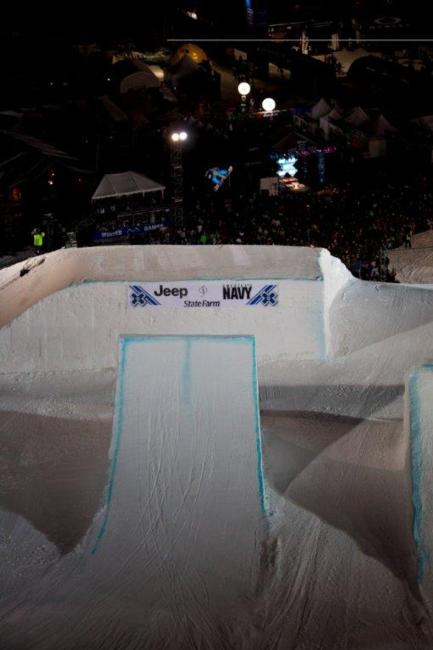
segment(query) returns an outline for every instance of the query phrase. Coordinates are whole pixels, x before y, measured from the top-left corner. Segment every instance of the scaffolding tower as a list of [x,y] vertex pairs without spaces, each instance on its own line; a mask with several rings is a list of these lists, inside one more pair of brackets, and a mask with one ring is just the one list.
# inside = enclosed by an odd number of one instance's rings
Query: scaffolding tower
[[182,145],[179,143],[172,142],[170,147],[171,153],[170,159],[171,163],[172,192],[173,208],[173,215],[175,227],[179,228],[183,227],[184,222],[183,199],[183,187],[184,183],[183,164],[183,158]]

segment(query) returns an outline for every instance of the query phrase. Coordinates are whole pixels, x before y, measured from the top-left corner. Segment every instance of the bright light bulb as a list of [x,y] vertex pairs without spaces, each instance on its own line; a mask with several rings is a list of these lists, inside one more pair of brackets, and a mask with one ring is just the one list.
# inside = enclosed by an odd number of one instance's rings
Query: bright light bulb
[[176,143],[177,142],[180,140],[180,134],[176,132],[174,133],[172,133],[171,137],[172,141]]
[[276,103],[274,99],[272,98],[265,98],[262,103],[262,108],[263,108],[265,112],[272,112],[274,111],[276,107]]
[[238,86],[238,91],[240,95],[244,96],[248,95],[251,91],[251,87],[249,83],[245,82],[241,82]]
[[183,131],[179,133],[179,137],[181,141],[186,141],[188,137],[188,134],[184,131]]

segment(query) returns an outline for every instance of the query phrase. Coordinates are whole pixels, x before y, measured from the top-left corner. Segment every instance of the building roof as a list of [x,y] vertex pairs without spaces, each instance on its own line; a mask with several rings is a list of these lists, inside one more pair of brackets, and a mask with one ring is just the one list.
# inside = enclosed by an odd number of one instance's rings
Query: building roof
[[5,130],[1,132],[11,138],[22,143],[28,147],[37,151],[42,155],[48,158],[53,158],[69,160],[77,160],[77,158],[52,145],[37,138],[22,132],[11,130]]
[[143,194],[151,192],[163,192],[166,187],[136,172],[129,171],[127,172],[112,174],[107,174],[103,177],[94,194],[92,200],[106,199],[137,194]]

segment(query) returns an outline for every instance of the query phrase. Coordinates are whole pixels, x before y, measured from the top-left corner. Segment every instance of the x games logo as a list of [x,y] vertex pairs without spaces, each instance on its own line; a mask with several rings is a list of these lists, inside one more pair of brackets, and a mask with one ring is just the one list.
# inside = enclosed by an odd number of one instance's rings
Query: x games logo
[[139,306],[143,307],[147,305],[154,306],[159,306],[161,303],[149,293],[142,287],[138,285],[130,285],[131,292],[130,297],[130,302],[133,307]]
[[254,306],[262,304],[264,306],[276,306],[278,303],[278,292],[277,285],[273,284],[271,285],[267,285],[260,290],[256,295],[251,298],[247,304],[251,306]]

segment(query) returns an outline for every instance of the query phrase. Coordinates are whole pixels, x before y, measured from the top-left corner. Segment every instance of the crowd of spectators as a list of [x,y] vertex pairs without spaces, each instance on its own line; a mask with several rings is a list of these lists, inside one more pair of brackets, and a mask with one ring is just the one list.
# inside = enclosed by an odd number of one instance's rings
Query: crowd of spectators
[[[410,247],[412,234],[433,227],[433,187],[421,187],[414,185],[388,185],[378,190],[356,189],[348,185],[343,187],[329,186],[318,192],[297,193],[287,192],[276,196],[261,195],[252,193],[247,196],[230,194],[199,198],[185,208],[184,227],[177,228],[172,225],[146,233],[136,243],[217,245],[228,244],[255,244],[323,247],[342,260],[355,275],[363,279],[379,279],[393,281],[394,275],[385,251],[400,246]],[[104,224],[104,228],[115,228],[119,221]],[[125,219],[121,219],[122,225],[127,225]]]
[[389,185],[379,191],[369,190],[357,191],[350,187],[329,187],[317,193],[288,193],[274,197],[253,195],[243,196],[224,201],[199,201],[186,213],[185,228],[155,232],[149,235],[149,243],[212,244],[256,244],[324,247],[344,262],[356,276],[365,279],[382,279],[392,281],[394,276],[386,254],[387,250],[400,246],[410,247],[413,233],[433,227],[433,189]]

